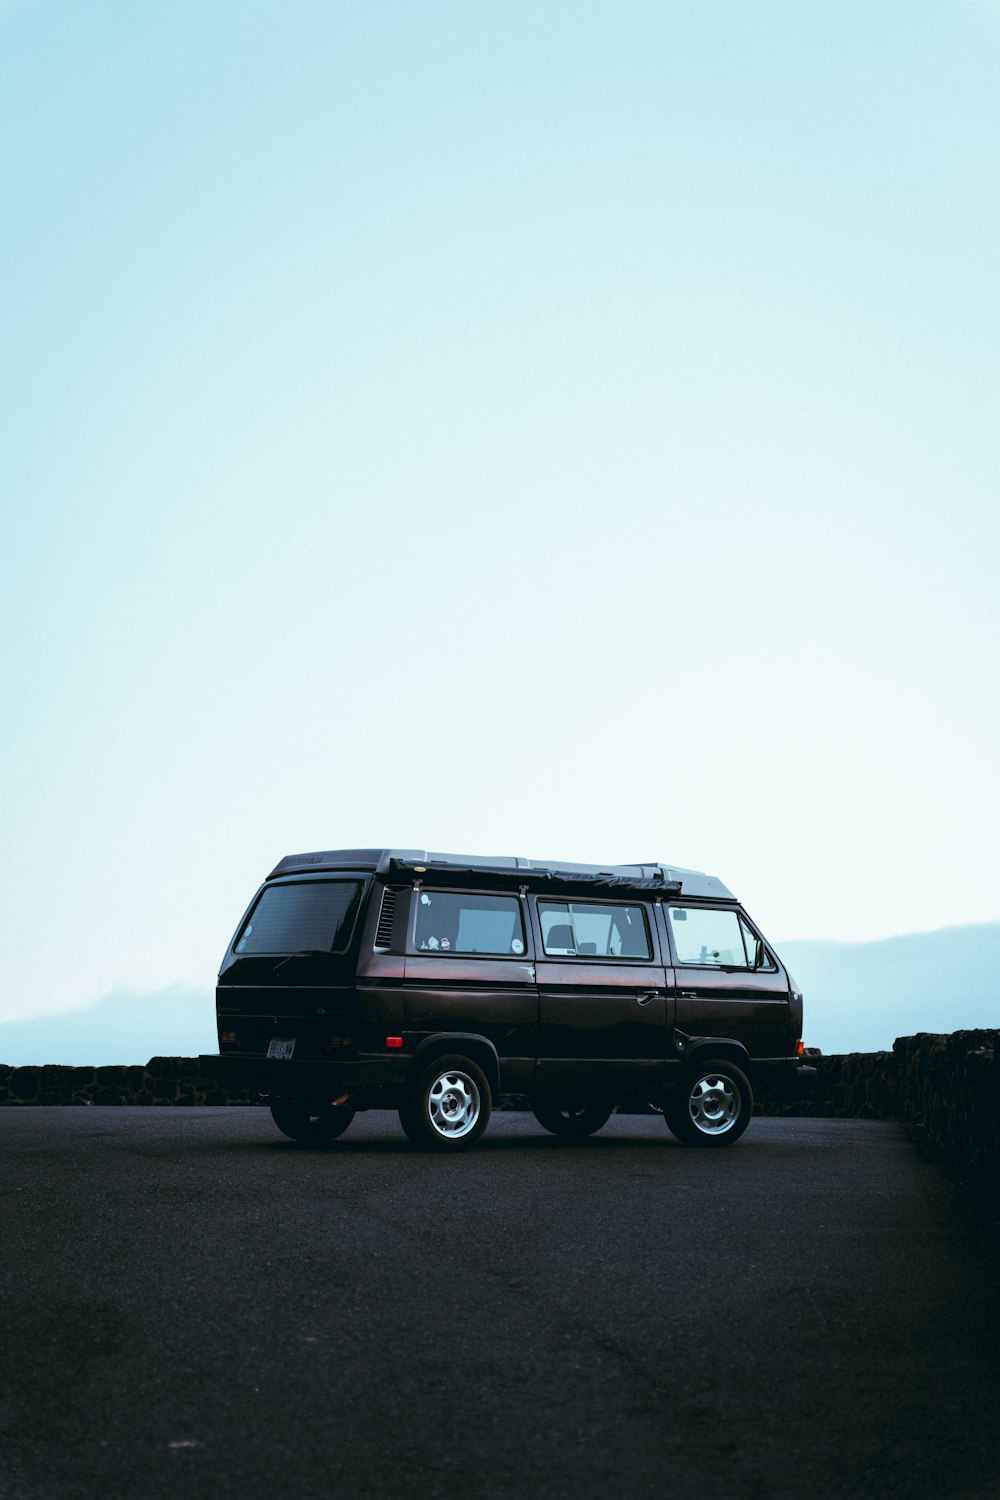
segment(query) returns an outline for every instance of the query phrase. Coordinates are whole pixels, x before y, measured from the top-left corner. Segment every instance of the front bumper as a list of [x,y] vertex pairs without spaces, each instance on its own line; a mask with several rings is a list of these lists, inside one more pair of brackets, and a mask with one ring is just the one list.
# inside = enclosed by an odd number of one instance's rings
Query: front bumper
[[803,1063],[798,1056],[784,1058],[755,1060],[752,1064],[752,1075],[755,1086],[766,1089],[769,1094],[777,1095],[795,1092],[807,1087],[815,1078],[818,1072],[815,1067]]

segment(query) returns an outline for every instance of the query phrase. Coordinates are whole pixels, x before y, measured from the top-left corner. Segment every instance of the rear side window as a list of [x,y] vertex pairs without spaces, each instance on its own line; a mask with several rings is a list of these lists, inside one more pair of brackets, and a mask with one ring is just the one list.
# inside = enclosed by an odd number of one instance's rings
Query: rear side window
[[266,887],[246,924],[238,935],[234,948],[235,954],[247,956],[258,954],[289,954],[308,951],[339,952],[345,950],[351,937],[363,886],[361,880],[332,880],[285,884]]
[[638,906],[538,901],[545,954],[556,957],[611,957],[647,959],[652,956],[643,908]]
[[520,903],[517,898],[460,893],[425,891],[420,894],[416,909],[415,946],[420,951],[469,954],[520,955],[526,951]]
[[677,958],[680,963],[722,967],[749,967],[741,924],[735,911],[676,907],[670,906],[668,910],[671,933]]

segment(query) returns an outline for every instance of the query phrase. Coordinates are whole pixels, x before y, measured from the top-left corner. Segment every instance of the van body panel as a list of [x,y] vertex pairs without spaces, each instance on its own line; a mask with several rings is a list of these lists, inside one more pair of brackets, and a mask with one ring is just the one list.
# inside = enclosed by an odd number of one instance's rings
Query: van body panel
[[692,1036],[717,1035],[735,1040],[745,1047],[749,1057],[772,1058],[787,1055],[789,1048],[789,994],[784,974],[740,972],[679,965],[675,972],[675,1026],[678,1031]]
[[538,998],[533,963],[503,958],[406,954],[403,990],[404,1025],[406,1032],[426,1035],[435,1032],[471,1031],[480,1034],[492,1044],[500,1061],[501,1087],[516,1093],[531,1086],[537,1049],[538,1021]]
[[536,966],[539,1000],[537,1091],[546,1096],[656,1096],[662,1086],[667,1044],[667,1002],[664,970],[658,965],[611,961],[538,959]]
[[241,1051],[266,1055],[270,1041],[276,1037],[294,1038],[296,1057],[326,1057],[332,1040],[351,1033],[356,1015],[356,994],[353,987],[303,987],[296,989],[285,986],[223,987],[218,990],[217,1007],[220,1030],[239,1035]]
[[317,1058],[283,1061],[269,1060],[257,1055],[205,1055],[200,1059],[207,1073],[215,1075],[230,1085],[255,1088],[270,1096],[301,1095],[329,1099],[346,1090],[369,1089],[394,1090],[404,1083],[409,1069],[409,1059],[393,1054],[377,1057],[371,1056],[350,1061],[330,1061]]
[[371,904],[373,922],[371,932],[363,936],[353,1002],[355,1016],[353,1034],[358,1050],[383,1052],[386,1035],[401,1033],[405,1023],[403,986],[404,976],[404,955],[370,951],[380,903],[379,891],[376,887]]
[[237,1014],[248,1016],[310,1016],[319,1013],[344,1015],[353,1014],[355,1005],[355,990],[353,985],[337,986],[305,986],[269,985],[220,985],[218,992],[219,1013],[230,1015]]
[[224,963],[219,975],[220,986],[239,988],[271,988],[291,993],[301,989],[321,987],[353,987],[357,972],[357,954],[353,951],[345,954],[294,955],[234,956]]

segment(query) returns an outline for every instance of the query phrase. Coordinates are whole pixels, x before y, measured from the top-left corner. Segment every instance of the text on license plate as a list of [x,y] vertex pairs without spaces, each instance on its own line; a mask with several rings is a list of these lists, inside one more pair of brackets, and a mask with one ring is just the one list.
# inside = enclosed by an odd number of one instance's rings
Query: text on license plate
[[295,1039],[272,1038],[269,1043],[266,1055],[268,1059],[291,1059],[295,1048]]

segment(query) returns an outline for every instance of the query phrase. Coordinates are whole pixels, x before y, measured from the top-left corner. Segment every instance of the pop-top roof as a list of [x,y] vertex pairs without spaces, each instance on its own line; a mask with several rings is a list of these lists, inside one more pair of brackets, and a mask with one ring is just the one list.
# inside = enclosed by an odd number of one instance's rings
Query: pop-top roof
[[533,890],[564,888],[597,891],[641,891],[653,894],[678,894],[709,899],[734,900],[733,893],[715,876],[653,861],[632,864],[600,866],[502,856],[476,856],[401,849],[352,849],[323,851],[285,856],[268,876],[269,880],[280,876],[341,869],[370,871],[386,881],[424,879],[460,885],[488,885],[514,888],[523,885]]

